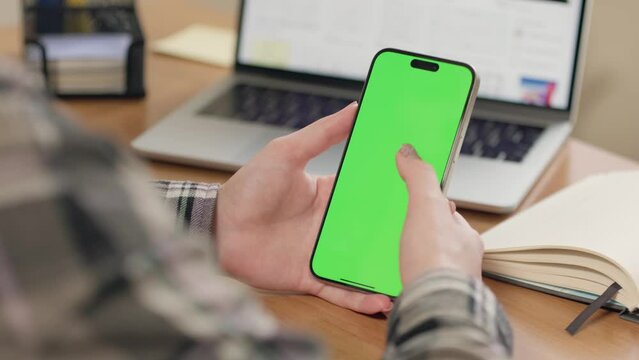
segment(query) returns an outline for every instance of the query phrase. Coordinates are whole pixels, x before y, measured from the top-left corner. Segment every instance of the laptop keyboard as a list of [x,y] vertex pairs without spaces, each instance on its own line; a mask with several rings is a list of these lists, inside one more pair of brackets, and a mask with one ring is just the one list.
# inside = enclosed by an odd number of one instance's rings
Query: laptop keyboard
[[472,118],[469,124],[461,151],[462,154],[467,155],[493,159],[517,162],[521,162],[542,133],[544,129],[539,127],[508,123],[478,118]]
[[[351,103],[354,99],[339,98],[263,87],[243,84],[239,84],[200,110],[200,114],[221,116],[241,120],[289,127],[297,129],[302,128],[318,119],[336,112]],[[465,155],[508,161],[521,162],[544,130],[543,128],[502,122],[474,117],[470,122],[462,148],[461,153]]]
[[202,114],[217,115],[248,121],[291,127],[297,129],[302,128],[318,119],[336,112],[351,103],[354,99],[330,97],[299,92],[275,89],[243,84],[236,85],[224,95],[218,98],[201,110]]

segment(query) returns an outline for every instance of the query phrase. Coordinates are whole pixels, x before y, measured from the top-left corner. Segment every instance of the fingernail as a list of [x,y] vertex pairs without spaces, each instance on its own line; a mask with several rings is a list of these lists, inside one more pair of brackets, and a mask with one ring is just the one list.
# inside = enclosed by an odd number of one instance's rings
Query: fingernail
[[354,101],[348,105],[351,107],[355,107],[358,106],[358,101]]
[[410,157],[419,159],[420,158],[415,149],[412,145],[408,144],[404,144],[400,149],[400,154],[404,157],[410,158],[408,157]]

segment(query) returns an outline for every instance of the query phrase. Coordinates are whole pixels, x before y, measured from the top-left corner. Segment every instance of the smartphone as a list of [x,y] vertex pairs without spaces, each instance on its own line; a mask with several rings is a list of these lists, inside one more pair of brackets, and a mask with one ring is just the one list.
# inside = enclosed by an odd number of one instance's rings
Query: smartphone
[[408,196],[406,188],[397,171],[395,157],[401,146],[406,143],[412,144],[423,159],[434,167],[444,192],[451,169],[458,156],[479,86],[479,79],[471,66],[459,62],[392,49],[384,49],[376,54],[370,67],[353,127],[345,148],[332,192],[316,242],[310,264],[312,273],[322,280],[365,291],[384,294],[393,297],[398,296],[402,289],[399,267],[399,242],[407,210]]

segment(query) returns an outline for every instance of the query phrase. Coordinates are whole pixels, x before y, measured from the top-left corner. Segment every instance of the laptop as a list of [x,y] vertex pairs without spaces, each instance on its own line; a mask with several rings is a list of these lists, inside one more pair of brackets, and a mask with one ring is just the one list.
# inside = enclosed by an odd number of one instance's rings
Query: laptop
[[[139,153],[150,158],[226,170],[235,170],[245,164],[273,138],[287,134],[340,109],[359,97],[371,59],[379,49],[390,47],[468,62],[475,67],[481,79],[479,97],[449,187],[448,196],[461,207],[499,213],[508,213],[516,209],[570,134],[576,121],[590,0],[378,0],[356,1],[274,0],[243,0],[240,7],[239,30],[234,71],[227,78],[192,99],[133,141],[132,146]],[[316,174],[335,173],[345,145],[341,143],[313,160],[306,170]]]

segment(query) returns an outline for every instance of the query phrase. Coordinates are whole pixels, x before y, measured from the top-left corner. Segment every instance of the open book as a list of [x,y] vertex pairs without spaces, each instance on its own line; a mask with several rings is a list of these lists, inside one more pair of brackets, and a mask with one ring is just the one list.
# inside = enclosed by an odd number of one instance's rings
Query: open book
[[589,303],[598,297],[615,281],[622,289],[606,304],[607,308],[624,311],[623,318],[639,322],[639,171],[612,173],[590,177],[557,193],[482,234],[486,249],[483,265],[485,275],[571,299]]

